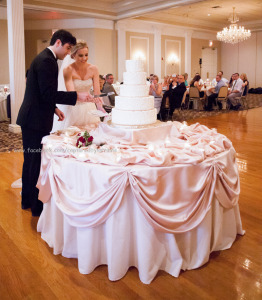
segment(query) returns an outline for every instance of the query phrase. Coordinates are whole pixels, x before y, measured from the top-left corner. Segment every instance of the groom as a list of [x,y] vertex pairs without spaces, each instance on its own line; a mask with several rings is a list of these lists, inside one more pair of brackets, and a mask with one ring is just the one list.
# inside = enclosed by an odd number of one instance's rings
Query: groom
[[17,120],[17,124],[21,126],[23,143],[24,159],[22,175],[22,209],[31,208],[32,216],[39,216],[43,208],[43,203],[38,200],[38,190],[36,186],[40,170],[41,160],[41,152],[42,146],[41,141],[44,136],[49,135],[53,125],[53,121],[54,113],[58,116],[60,121],[64,119],[64,114],[55,106],[58,104],[75,105],[77,100],[81,102],[85,102],[90,98],[88,93],[67,92],[57,91],[58,77],[58,70],[57,59],[63,60],[66,55],[70,53],[71,47],[76,44],[76,38],[70,32],[63,30],[59,30],[54,33],[50,42],[50,46],[41,52],[33,61],[30,67],[28,74],[24,99],[19,111]]

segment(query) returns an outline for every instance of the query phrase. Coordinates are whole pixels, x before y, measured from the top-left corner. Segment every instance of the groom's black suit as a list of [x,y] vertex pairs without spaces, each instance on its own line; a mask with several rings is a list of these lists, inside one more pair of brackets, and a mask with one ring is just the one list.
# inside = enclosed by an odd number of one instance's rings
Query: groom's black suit
[[21,126],[22,132],[24,156],[24,160],[22,178],[22,208],[31,208],[33,216],[41,213],[43,204],[38,199],[38,190],[36,186],[40,170],[41,160],[41,150],[42,148],[41,141],[44,136],[49,134],[53,125],[54,112],[57,104],[75,105],[77,98],[77,92],[67,92],[57,91],[58,79],[58,67],[57,62],[51,50],[47,48],[33,60],[28,73],[24,99],[19,111],[17,120],[17,124]]

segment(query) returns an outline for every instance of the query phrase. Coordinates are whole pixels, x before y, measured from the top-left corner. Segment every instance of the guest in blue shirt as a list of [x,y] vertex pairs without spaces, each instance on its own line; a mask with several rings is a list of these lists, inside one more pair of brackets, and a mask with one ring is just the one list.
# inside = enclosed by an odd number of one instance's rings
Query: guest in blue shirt
[[[205,110],[210,111],[214,110],[213,109],[213,103],[215,103],[215,99],[217,98],[219,91],[222,86],[226,86],[225,82],[222,79],[220,74],[219,73],[216,77],[216,79],[217,85],[209,90],[210,91],[213,93],[208,97],[208,103],[206,107],[205,106]],[[218,103],[219,109],[222,109],[222,105],[219,101]]]

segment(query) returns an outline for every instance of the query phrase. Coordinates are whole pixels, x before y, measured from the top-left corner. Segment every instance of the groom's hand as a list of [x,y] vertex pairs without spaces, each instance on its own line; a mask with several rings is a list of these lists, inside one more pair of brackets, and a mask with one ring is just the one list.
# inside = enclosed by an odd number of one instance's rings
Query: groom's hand
[[94,97],[87,92],[77,92],[77,101],[82,102],[94,102]]
[[60,109],[56,108],[55,109],[55,114],[59,117],[58,121],[63,121],[65,119],[65,115],[64,114]]

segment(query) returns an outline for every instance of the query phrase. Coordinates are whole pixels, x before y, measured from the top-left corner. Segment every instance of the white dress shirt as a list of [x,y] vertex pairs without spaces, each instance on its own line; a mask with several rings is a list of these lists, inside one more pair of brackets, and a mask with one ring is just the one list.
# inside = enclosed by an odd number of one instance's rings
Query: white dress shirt
[[238,79],[234,81],[231,89],[232,92],[236,90],[241,93],[242,91],[242,86],[243,82],[239,77]]
[[200,78],[199,83],[199,85],[204,85],[204,82],[202,78]]
[[[216,83],[216,79],[215,77],[212,81],[211,85],[214,86],[216,86],[217,82]],[[228,80],[226,78],[222,77],[221,80],[226,84],[228,84]]]

